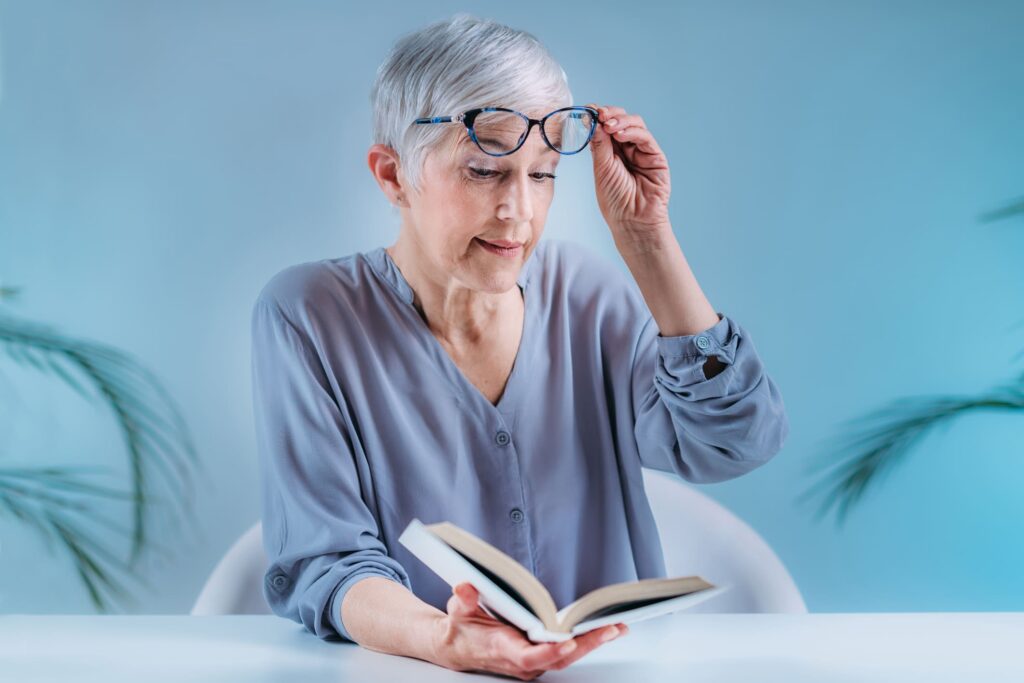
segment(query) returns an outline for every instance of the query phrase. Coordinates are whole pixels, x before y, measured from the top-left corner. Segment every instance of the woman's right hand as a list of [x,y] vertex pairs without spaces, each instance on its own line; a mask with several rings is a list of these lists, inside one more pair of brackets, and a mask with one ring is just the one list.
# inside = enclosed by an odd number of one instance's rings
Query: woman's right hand
[[517,628],[494,619],[480,608],[478,591],[467,581],[453,586],[453,594],[447,604],[447,615],[438,619],[434,636],[434,663],[458,671],[497,673],[525,680],[532,680],[548,670],[565,668],[606,641],[601,639],[608,634],[628,634],[628,627],[621,623],[600,628],[559,643],[533,643]]

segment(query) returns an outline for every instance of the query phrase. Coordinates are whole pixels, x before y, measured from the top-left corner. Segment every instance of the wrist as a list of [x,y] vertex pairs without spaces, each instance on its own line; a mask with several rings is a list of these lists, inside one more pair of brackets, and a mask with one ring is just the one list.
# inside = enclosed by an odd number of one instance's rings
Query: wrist
[[617,248],[624,257],[658,252],[674,246],[677,242],[670,223],[641,226],[621,226],[612,229],[614,242]]
[[441,614],[433,615],[428,629],[427,652],[427,659],[432,663],[447,668],[451,668],[450,655],[450,622],[447,614]]

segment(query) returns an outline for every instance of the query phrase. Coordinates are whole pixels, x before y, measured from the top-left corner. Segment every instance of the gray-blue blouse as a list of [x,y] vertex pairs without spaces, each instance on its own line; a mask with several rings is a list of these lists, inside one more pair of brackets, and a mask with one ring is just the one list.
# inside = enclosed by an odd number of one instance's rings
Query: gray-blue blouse
[[[423,600],[445,612],[451,588],[396,540],[413,517],[427,523],[450,521],[489,541],[529,569],[549,590],[559,608],[588,591],[612,583],[666,575],[654,519],[642,485],[641,466],[666,471],[698,484],[735,478],[765,463],[779,451],[790,429],[780,392],[765,370],[748,333],[735,321],[719,313],[719,323],[697,334],[664,338],[630,274],[581,244],[549,238],[539,242],[518,276],[525,303],[524,331],[513,368],[498,404],[492,404],[458,369],[413,305],[413,291],[385,248],[291,266],[274,275],[259,294],[252,311],[252,367],[254,411],[260,465],[263,544],[269,560],[263,594],[274,613],[300,623],[319,638],[352,640],[340,618],[341,599],[357,580],[376,575],[402,583]],[[727,366],[708,380],[702,367],[711,354]]]

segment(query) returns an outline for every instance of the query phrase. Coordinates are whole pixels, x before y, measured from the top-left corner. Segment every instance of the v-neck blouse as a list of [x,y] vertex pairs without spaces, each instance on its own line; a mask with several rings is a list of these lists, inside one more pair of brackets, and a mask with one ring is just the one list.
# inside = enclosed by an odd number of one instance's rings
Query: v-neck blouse
[[384,248],[378,248],[365,255],[373,266],[396,291],[401,300],[405,302],[422,323],[422,334],[418,340],[423,344],[425,352],[433,358],[435,364],[450,381],[455,395],[469,401],[471,395],[479,394],[480,398],[503,412],[512,400],[508,397],[517,394],[511,387],[520,381],[518,367],[529,365],[535,338],[533,327],[538,324],[532,315],[526,286],[532,264],[535,260],[532,255],[521,270],[516,283],[522,292],[524,303],[524,317],[520,344],[504,389],[496,404],[491,403],[461,371],[431,332],[414,305],[414,292],[391,257]]
[[[537,244],[516,279],[524,294],[524,328],[517,356],[500,401],[495,406],[460,372],[413,305],[414,292],[385,248],[290,266],[276,274],[262,289],[252,308],[252,370],[254,413],[259,458],[263,543],[268,559],[263,592],[272,612],[300,623],[320,638],[352,640],[339,615],[344,594],[360,579],[375,575],[399,582],[444,613],[452,589],[396,540],[412,518],[428,523],[450,521],[483,538],[523,564],[547,587],[559,608],[588,591],[611,583],[666,576],[655,523],[643,488],[641,466],[664,471],[698,484],[735,478],[769,461],[780,449],[790,430],[781,394],[763,366],[748,332],[720,311],[718,323],[694,335],[662,337],[637,285],[626,271],[582,245],[548,237]],[[713,354],[726,366],[710,380],[704,376],[703,364]]]

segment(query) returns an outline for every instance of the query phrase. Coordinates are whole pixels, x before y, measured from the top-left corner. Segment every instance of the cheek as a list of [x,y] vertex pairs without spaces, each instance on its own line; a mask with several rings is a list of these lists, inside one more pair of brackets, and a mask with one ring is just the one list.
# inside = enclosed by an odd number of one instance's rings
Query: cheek
[[434,195],[432,201],[425,207],[429,213],[429,232],[433,234],[443,243],[458,251],[465,250],[472,238],[485,230],[494,213],[494,196],[492,192],[482,190],[478,187],[468,186],[458,181],[447,184],[442,190]]

